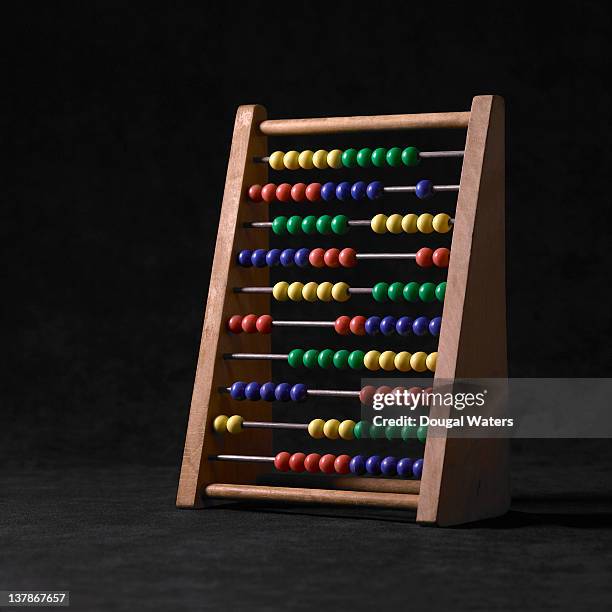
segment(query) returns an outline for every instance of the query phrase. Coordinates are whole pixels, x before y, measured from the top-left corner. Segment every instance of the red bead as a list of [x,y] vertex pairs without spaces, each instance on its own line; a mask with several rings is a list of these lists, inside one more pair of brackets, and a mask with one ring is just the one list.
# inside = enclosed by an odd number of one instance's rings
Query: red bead
[[324,258],[325,266],[333,268],[339,267],[339,249],[333,248],[325,251]]
[[310,252],[309,256],[309,260],[310,264],[314,267],[321,268],[325,266],[324,260],[325,250],[321,248],[315,248]]
[[334,463],[336,459],[336,456],[331,454],[325,454],[320,458],[319,465],[320,471],[327,474],[335,473]]
[[334,463],[334,468],[336,473],[343,474],[347,474],[350,470],[349,465],[351,460],[350,456],[344,454],[337,457]]
[[291,192],[291,196],[294,201],[299,202],[304,201],[305,197],[306,185],[303,183],[297,183],[292,187]]
[[334,323],[334,328],[336,332],[340,335],[348,335],[350,330],[350,321],[351,321],[350,317],[344,315],[337,318]]
[[316,453],[311,453],[305,457],[304,466],[307,471],[311,473],[315,473],[319,472],[319,462],[322,456]]
[[256,184],[250,186],[248,190],[248,197],[251,201],[256,202],[262,202],[262,185]]
[[306,187],[305,194],[306,198],[311,202],[319,201],[321,198],[321,183],[311,183]]
[[242,320],[241,326],[244,332],[249,333],[254,333],[257,331],[256,324],[258,317],[254,314],[247,314]]
[[360,391],[359,395],[361,404],[365,406],[369,406],[372,402],[373,396],[376,392],[376,387],[370,385],[363,387]]
[[446,248],[439,248],[434,251],[432,258],[434,265],[440,268],[447,268],[449,264],[450,251]]
[[276,199],[276,185],[272,183],[268,183],[262,187],[261,192],[261,196],[263,200],[268,203],[274,202]]
[[287,202],[291,201],[291,189],[292,189],[291,185],[287,183],[284,183],[279,185],[276,189],[276,197],[279,201],[283,202]]
[[434,391],[433,387],[428,387],[423,390],[423,400],[425,405],[429,405],[433,400],[430,396]]
[[304,453],[299,452],[291,455],[289,462],[289,466],[291,471],[298,472],[302,472],[306,469],[304,464],[306,456]]
[[375,393],[378,395],[386,395],[392,392],[394,390],[389,386],[384,385],[382,386],[377,388]]
[[290,468],[289,463],[291,455],[285,451],[279,453],[275,456],[274,463],[275,468],[280,471],[287,472]]
[[350,330],[354,335],[363,336],[366,334],[365,327],[366,318],[363,316],[356,316],[351,319],[350,324]]
[[227,326],[229,331],[233,333],[237,334],[242,332],[242,327],[241,325],[243,316],[239,315],[233,315],[227,322]]
[[418,266],[426,268],[431,267],[433,263],[432,259],[433,253],[432,249],[425,247],[420,249],[416,254],[416,262]]
[[421,397],[422,387],[415,387],[408,388],[408,405],[411,406],[419,407],[423,406],[422,402],[423,398]]
[[346,248],[341,250],[339,256],[339,261],[342,267],[351,268],[356,266],[357,261],[356,256],[356,251],[351,248]]
[[265,334],[271,333],[272,329],[272,324],[273,318],[269,315],[261,315],[256,321],[256,328],[258,332]]

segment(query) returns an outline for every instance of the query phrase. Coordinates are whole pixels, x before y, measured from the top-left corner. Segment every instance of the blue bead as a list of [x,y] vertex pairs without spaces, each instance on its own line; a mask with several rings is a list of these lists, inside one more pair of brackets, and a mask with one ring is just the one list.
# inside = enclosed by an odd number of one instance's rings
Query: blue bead
[[255,382],[249,382],[246,386],[245,391],[245,395],[247,400],[253,401],[257,401],[261,399],[260,391],[260,387],[259,383]]
[[291,384],[284,382],[277,385],[275,391],[275,396],[277,400],[285,402],[290,401],[291,397],[290,393],[291,389]]
[[233,400],[245,400],[245,393],[246,383],[241,381],[237,381],[232,384],[230,388],[230,394]]
[[427,199],[433,195],[433,182],[430,180],[420,180],[416,185],[416,196],[420,199]]
[[363,181],[358,181],[352,185],[351,190],[351,195],[354,200],[361,200],[365,198],[366,194],[367,184]]
[[418,459],[414,462],[412,470],[413,475],[416,479],[420,479],[422,475],[423,463],[423,459]]
[[383,184],[379,181],[375,181],[368,184],[366,191],[367,196],[370,200],[374,200],[380,198],[383,194]]
[[263,249],[256,249],[251,256],[251,261],[254,267],[261,268],[266,267],[267,263],[266,261],[267,251]]
[[292,386],[290,392],[290,396],[292,401],[300,402],[305,400],[307,395],[307,387],[303,384],[299,383]]
[[296,253],[295,249],[284,249],[280,255],[280,262],[283,267],[290,267],[294,265],[295,253]]
[[436,337],[439,336],[440,332],[441,324],[441,316],[440,318],[439,316],[432,319],[429,324],[429,331],[431,335]]
[[336,199],[336,184],[332,182],[328,182],[323,184],[321,188],[321,198],[326,201],[332,201]]
[[414,462],[412,458],[403,458],[398,461],[397,466],[397,474],[401,477],[412,477],[413,475],[412,470]]
[[266,401],[271,402],[275,400],[275,394],[276,384],[272,382],[267,382],[262,384],[260,388],[260,395],[262,400]]
[[252,264],[251,258],[252,256],[252,251],[247,249],[245,250],[241,250],[238,255],[237,260],[239,265],[243,267],[250,267]]
[[356,475],[363,475],[366,471],[366,458],[362,455],[355,455],[351,460],[349,464],[349,468],[351,472]]
[[412,330],[412,325],[414,321],[413,317],[403,316],[398,319],[396,323],[396,331],[399,335],[403,336],[407,336],[411,334]]
[[348,182],[342,182],[337,185],[336,191],[336,196],[338,200],[345,201],[351,199],[351,184]]
[[309,266],[309,258],[310,250],[306,248],[302,248],[297,250],[295,254],[294,259],[296,265],[302,268]]
[[379,475],[381,471],[381,457],[377,455],[369,456],[366,462],[366,470],[369,474],[374,475]]
[[397,463],[398,463],[396,458],[392,456],[387,456],[381,461],[380,467],[382,474],[386,476],[395,476],[397,472]]
[[367,334],[373,336],[378,334],[380,330],[381,317],[377,316],[371,316],[366,320],[365,325],[365,330]]
[[418,336],[423,336],[428,333],[429,319],[426,317],[422,316],[415,319],[412,326],[413,333]]
[[388,336],[394,334],[396,330],[396,321],[395,317],[389,316],[385,316],[380,323],[380,330],[383,335]]
[[266,258],[266,262],[269,267],[277,266],[280,262],[281,250],[276,248],[268,251]]

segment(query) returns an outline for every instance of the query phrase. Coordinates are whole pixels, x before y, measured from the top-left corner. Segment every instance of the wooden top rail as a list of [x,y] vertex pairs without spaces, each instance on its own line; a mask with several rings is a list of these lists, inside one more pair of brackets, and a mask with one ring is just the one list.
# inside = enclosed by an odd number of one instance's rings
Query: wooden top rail
[[262,133],[269,136],[301,135],[363,131],[373,131],[415,129],[458,129],[467,128],[470,116],[470,111],[458,112],[364,116],[266,120],[260,123],[259,128]]

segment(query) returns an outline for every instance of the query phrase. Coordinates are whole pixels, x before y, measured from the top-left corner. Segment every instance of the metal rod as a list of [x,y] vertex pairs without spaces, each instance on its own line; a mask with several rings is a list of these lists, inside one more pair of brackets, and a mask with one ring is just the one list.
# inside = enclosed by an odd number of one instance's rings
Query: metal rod
[[308,424],[298,423],[272,422],[242,421],[242,427],[245,428],[274,429],[301,430],[308,430]]
[[[245,222],[242,227],[249,228],[258,228],[256,229],[271,228],[273,223],[269,221],[262,222]],[[371,219],[359,219],[355,220],[349,220],[348,223],[349,226],[358,227],[370,227],[371,223]],[[454,218],[449,219],[449,224],[454,224]]]
[[223,454],[221,455],[211,455],[207,458],[210,460],[223,461],[257,462],[267,463],[265,462],[274,463],[275,457],[262,456],[246,455],[241,455]]
[[222,358],[227,359],[252,360],[287,360],[289,354],[268,354],[246,353],[231,353],[229,354],[224,354]]
[[[255,294],[268,293],[272,293],[273,289],[272,287],[237,287],[233,288],[233,293],[251,293]],[[361,288],[357,287],[358,288],[349,288],[348,291],[349,294],[369,294],[372,292],[372,288],[365,287]]]
[[[388,187],[383,187],[383,191],[389,193],[414,193],[416,190],[416,186],[390,186]],[[459,185],[437,185],[433,187],[433,192],[444,192],[459,191]]]
[[281,321],[273,320],[272,324],[273,326],[288,327],[295,327],[299,326],[312,327],[335,327],[335,321]]
[[[458,150],[460,151],[454,150],[456,151],[427,151],[419,152],[419,157],[424,159],[429,158],[443,158],[464,157],[464,150]],[[268,163],[270,158],[269,156],[256,157],[257,156],[253,158],[254,162],[259,163]]]
[[372,260],[377,259],[416,259],[416,253],[360,253],[362,254],[356,253],[356,259]]
[[[311,389],[306,391],[307,395],[315,397],[330,397],[359,398],[360,394],[360,391],[339,390],[317,389]],[[220,387],[218,390],[223,393],[229,393],[232,387]]]

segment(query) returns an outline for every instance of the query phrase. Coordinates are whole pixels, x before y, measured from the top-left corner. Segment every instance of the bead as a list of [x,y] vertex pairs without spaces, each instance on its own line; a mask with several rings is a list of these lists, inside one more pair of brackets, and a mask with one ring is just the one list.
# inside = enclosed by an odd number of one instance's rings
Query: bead
[[335,320],[334,325],[334,329],[337,334],[342,335],[348,335],[350,332],[350,324],[351,318],[345,315],[342,315]]
[[389,232],[393,234],[400,234],[402,231],[402,219],[403,219],[402,215],[396,213],[389,216],[386,222],[386,227]]
[[381,317],[377,316],[370,316],[366,321],[364,327],[367,334],[373,336],[378,334],[380,330]]
[[317,220],[316,224],[316,228],[319,233],[323,235],[329,235],[331,232],[331,227],[332,217],[329,215],[321,215]]
[[276,185],[273,183],[268,183],[262,187],[261,194],[262,199],[267,203],[271,203],[276,201]]
[[292,199],[296,202],[303,202],[305,198],[306,185],[303,183],[296,183],[291,190],[291,195]]
[[427,369],[426,361],[427,357],[426,353],[422,351],[418,351],[411,356],[410,363],[411,367],[414,371],[419,372],[425,372]]
[[417,232],[417,225],[418,215],[412,213],[404,215],[401,222],[402,230],[406,233],[412,234]]
[[338,184],[336,188],[336,197],[338,200],[345,201],[349,200],[351,197],[351,184],[345,181]]
[[213,422],[213,428],[216,433],[225,433],[227,430],[227,425],[228,417],[225,415],[218,415]]
[[268,251],[266,255],[266,263],[269,267],[273,267],[279,265],[280,261],[281,250],[276,248],[275,248]]
[[419,336],[423,336],[427,334],[428,330],[429,320],[427,317],[422,316],[417,318],[416,318],[412,326],[412,330],[415,335]]
[[307,455],[304,461],[304,466],[307,472],[312,473],[319,473],[319,463],[321,456],[317,453],[312,453]]
[[312,160],[313,165],[318,169],[328,169],[328,164],[327,160],[328,152],[321,149],[316,151],[313,155]]
[[386,160],[388,165],[392,167],[400,167],[402,164],[402,150],[398,147],[394,147],[389,149],[386,156]]
[[436,352],[432,352],[427,356],[426,361],[426,366],[429,371],[434,372],[436,371],[437,359],[438,353]]
[[338,429],[338,433],[341,439],[346,440],[350,440],[354,438],[354,430],[356,423],[352,420],[343,420],[340,424]]
[[252,264],[252,251],[247,249],[242,250],[238,253],[237,260],[238,264],[243,267],[250,267]]
[[405,285],[403,292],[403,296],[406,301],[415,303],[419,300],[419,296],[420,284],[413,281]]
[[357,150],[353,148],[349,148],[342,153],[342,163],[344,167],[348,168],[352,168],[357,166]]
[[349,351],[345,349],[340,350],[335,352],[333,359],[333,364],[336,369],[344,370],[348,367]]
[[396,458],[391,456],[386,456],[381,462],[380,467],[381,471],[384,476],[395,476],[397,473],[397,463],[398,463]]
[[289,249],[285,249],[281,251],[280,258],[280,262],[283,267],[292,267],[295,262],[295,253],[296,253],[295,249]]
[[334,462],[334,471],[339,474],[348,474],[350,471],[350,465],[351,457],[345,454],[337,456]]
[[450,219],[451,219],[449,215],[445,213],[440,213],[435,215],[433,219],[432,226],[435,231],[439,233],[448,233],[451,229]]
[[247,333],[255,333],[257,330],[256,325],[257,319],[257,315],[253,314],[249,314],[242,318],[241,326],[243,331]]
[[272,228],[273,232],[277,235],[285,235],[287,232],[287,217],[283,216],[278,216],[273,219],[272,224]]
[[322,187],[320,183],[312,183],[307,186],[305,191],[305,195],[307,200],[311,202],[315,202],[321,200],[321,187]]
[[304,299],[308,302],[316,302],[318,298],[317,299],[317,295],[318,283],[312,281],[305,284],[302,290],[302,295]]
[[385,429],[385,436],[389,441],[393,441],[395,439],[399,438],[401,433],[401,428],[396,426],[387,426]]
[[313,168],[313,157],[314,153],[310,150],[305,150],[299,153],[298,159],[298,163],[300,168],[304,169],[309,170]]
[[284,154],[283,163],[286,169],[293,170],[297,170],[299,167],[299,153],[296,151],[290,151]]
[[291,387],[290,394],[291,400],[295,402],[300,402],[306,400],[307,396],[307,389],[305,385],[301,383],[297,383]]
[[287,183],[281,183],[276,189],[275,195],[277,200],[285,203],[291,201],[291,192],[292,186]]
[[367,196],[370,200],[374,200],[379,198],[383,195],[384,191],[383,184],[379,181],[373,181],[368,184],[366,191]]
[[312,266],[317,268],[321,268],[325,266],[324,258],[325,250],[321,248],[316,248],[311,251],[309,255],[309,261]]
[[425,443],[427,436],[427,431],[428,429],[426,425],[423,425],[418,427],[416,435],[417,438],[421,443]]
[[334,169],[338,169],[342,167],[342,151],[338,149],[334,149],[328,153],[327,158],[327,163],[329,167]]
[[410,146],[405,148],[402,152],[401,156],[401,160],[404,165],[410,167],[416,166],[420,163],[419,151],[416,147]]
[[371,157],[371,161],[373,165],[380,168],[386,166],[386,159],[387,149],[380,147],[374,150]]
[[367,185],[364,181],[358,181],[353,184],[351,188],[351,197],[355,200],[361,200],[366,197]]
[[313,215],[309,215],[304,217],[301,224],[301,231],[305,234],[310,235],[314,235],[316,232],[316,222],[317,218]]
[[351,473],[357,475],[361,475],[365,474],[366,470],[366,460],[365,456],[361,455],[355,455],[351,460],[349,464],[349,468]]
[[385,316],[380,323],[380,331],[383,335],[388,336],[393,335],[396,330],[396,321],[395,317],[391,316]]
[[337,439],[339,434],[338,433],[340,422],[336,419],[331,419],[326,421],[323,430],[325,437],[329,439]]
[[283,160],[284,156],[284,152],[280,151],[274,151],[269,157],[269,164],[272,169],[279,171],[284,169],[284,165]]
[[435,289],[435,295],[436,299],[440,302],[443,302],[445,297],[446,286],[447,282],[442,282],[437,285]]
[[241,401],[245,399],[245,393],[246,383],[241,381],[237,381],[232,384],[230,388],[230,395],[232,399],[236,400]]
[[262,192],[262,186],[258,184],[250,186],[248,190],[248,198],[253,202],[262,202],[261,190]]
[[388,301],[388,291],[389,287],[388,283],[382,282],[378,282],[380,283],[376,283],[372,289],[372,295],[375,301],[382,303]]
[[350,330],[354,335],[363,336],[365,335],[365,326],[366,318],[362,316],[356,316],[351,319],[350,324]]
[[284,451],[279,453],[275,456],[274,463],[275,468],[280,471],[286,472],[290,469],[289,465],[289,461],[291,456],[288,452]]
[[299,452],[291,455],[288,464],[291,471],[299,473],[303,472],[305,470],[304,461],[306,456],[303,452]]
[[379,361],[380,367],[385,371],[393,371],[395,368],[394,361],[397,353],[388,350],[383,352],[380,356]]
[[370,222],[370,226],[373,231],[378,234],[382,234],[386,233],[387,229],[386,225],[388,217],[380,212],[372,218]]
[[434,265],[439,268],[447,268],[449,264],[450,253],[449,249],[445,248],[437,248],[433,253],[432,260]]
[[317,358],[317,363],[322,369],[326,369],[330,368],[333,364],[333,360],[334,352],[332,349],[323,349],[319,354]]
[[261,385],[260,390],[260,395],[262,400],[270,402],[274,401],[276,399],[275,394],[276,384],[270,381],[269,381]]
[[400,282],[394,282],[389,286],[388,291],[388,296],[390,300],[397,303],[402,301],[403,299],[404,284]]
[[396,469],[398,476],[403,477],[412,477],[413,460],[410,458],[401,458],[397,464]]
[[252,252],[251,258],[251,262],[254,267],[261,268],[266,267],[266,259],[267,251],[264,249],[257,249]]
[[295,254],[294,261],[296,265],[303,268],[309,266],[309,258],[310,250],[306,248],[302,248],[297,250]]
[[351,369],[355,370],[359,370],[363,369],[365,355],[363,351],[359,350],[355,350],[350,353],[348,357],[348,365]]
[[334,284],[332,288],[332,296],[335,301],[339,302],[343,302],[347,301],[350,297],[348,284],[344,282],[340,282]]
[[435,337],[438,337],[440,333],[441,323],[442,320],[441,317],[436,317],[432,319],[431,320],[428,327],[429,331],[430,334]]
[[362,420],[355,424],[353,431],[354,437],[357,439],[365,439],[369,438],[370,423]]
[[364,168],[372,166],[372,150],[366,147],[359,150],[357,154],[356,160],[358,165]]
[[302,225],[303,217],[296,215],[294,215],[288,218],[287,225],[287,230],[290,235],[297,235],[302,233]]
[[380,365],[379,360],[381,353],[375,350],[369,350],[365,355],[363,361],[364,366],[371,371],[376,371],[380,369]]
[[340,266],[339,259],[339,249],[333,248],[325,251],[324,262],[326,266],[332,268],[336,268]]
[[373,399],[374,394],[377,392],[377,388],[371,385],[367,385],[360,390],[359,395],[360,400],[361,404],[365,406],[370,407]]
[[321,472],[328,474],[335,473],[334,463],[336,459],[336,456],[331,454],[324,454],[319,461],[319,468]]
[[426,199],[432,196],[434,192],[433,189],[433,185],[432,181],[428,180],[420,180],[416,185],[416,194],[417,198],[422,199]]
[[232,434],[236,434],[241,433],[243,429],[242,425],[243,421],[243,417],[238,415],[232,415],[228,420],[226,426],[228,433]]
[[399,335],[404,336],[408,336],[412,332],[413,318],[408,316],[403,316],[398,319],[396,323],[396,331]]
[[261,398],[260,391],[260,387],[259,383],[255,382],[249,382],[245,388],[245,396],[247,400],[252,401],[259,401]]
[[435,293],[436,287],[432,282],[426,282],[428,283],[423,283],[419,289],[419,297],[422,301],[426,303],[430,303],[434,301],[435,297]]
[[310,349],[304,352],[303,359],[303,365],[309,369],[313,369],[317,367],[318,363],[317,359],[318,357],[319,351],[315,349]]
[[317,296],[319,300],[324,302],[328,302],[332,300],[332,293],[333,285],[330,281],[326,281],[318,285],[317,292]]
[[302,301],[303,297],[302,291],[304,287],[303,283],[299,282],[294,282],[289,285],[288,290],[288,296],[291,301],[297,302]]
[[417,427],[413,425],[407,425],[402,427],[401,434],[402,440],[406,442],[416,437],[416,431]]
[[287,359],[288,363],[291,367],[296,368],[302,367],[303,363],[303,359],[305,350],[298,348],[292,350],[288,353],[288,357]]
[[322,419],[318,418],[319,419],[313,419],[308,425],[308,432],[311,437],[316,439],[320,439],[324,437],[323,429],[326,422]]
[[413,474],[413,475],[416,479],[420,479],[422,475],[423,465],[423,459],[418,459],[414,462],[412,470]]
[[429,213],[424,213],[419,215],[417,221],[417,228],[421,233],[425,234],[429,234],[433,232],[433,216]]
[[411,370],[410,360],[412,355],[406,351],[401,351],[396,354],[394,360],[394,366],[398,371],[403,372],[407,372]]
[[356,266],[357,262],[356,251],[351,248],[345,248],[340,251],[339,256],[339,261],[341,266],[347,268],[351,268]]
[[427,247],[423,247],[417,251],[415,260],[417,265],[424,268],[430,268],[433,264],[432,258],[433,256],[433,250]]
[[380,475],[380,469],[381,457],[377,455],[372,456],[368,457],[365,463],[366,472],[372,475]]
[[276,400],[284,402],[288,402],[291,398],[290,394],[291,388],[291,384],[284,382],[280,383],[276,386],[275,393]]
[[242,315],[233,315],[227,322],[227,326],[228,330],[232,333],[237,334],[242,332],[241,322],[242,322]]
[[322,186],[321,191],[321,196],[324,201],[332,201],[336,199],[336,184],[332,182],[327,182]]

